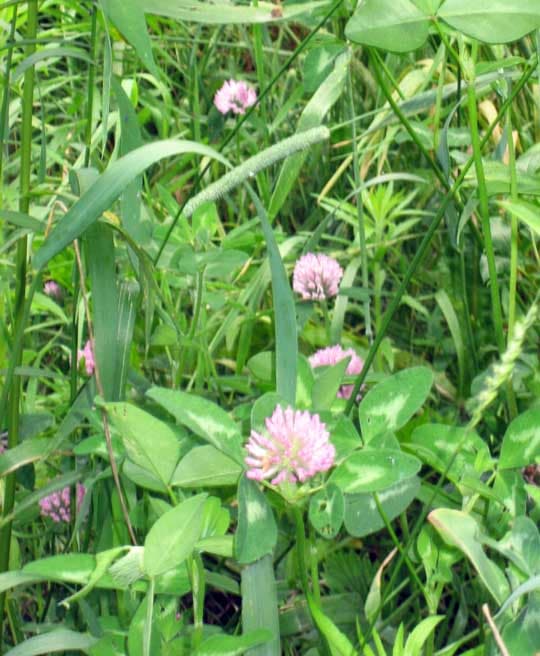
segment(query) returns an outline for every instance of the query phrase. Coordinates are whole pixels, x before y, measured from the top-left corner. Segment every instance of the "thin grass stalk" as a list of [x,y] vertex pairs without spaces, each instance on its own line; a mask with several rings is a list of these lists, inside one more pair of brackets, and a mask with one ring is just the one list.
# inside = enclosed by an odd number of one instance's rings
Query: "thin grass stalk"
[[[360,248],[362,279],[362,287],[367,291],[369,284],[369,275],[365,231],[365,225],[362,196],[362,192],[358,191],[356,195],[356,204],[358,224]],[[359,172],[358,147],[356,139],[357,135],[356,124],[354,120],[351,125],[352,135],[352,144],[353,168],[354,182],[356,189],[360,189],[361,182]],[[370,300],[370,296],[367,294],[363,304],[363,309],[365,329],[365,334],[370,344],[373,339],[373,335],[371,321]],[[355,114],[352,79],[351,66],[348,69],[348,87],[351,118],[354,119]]]
[[204,565],[200,553],[194,553],[192,557],[188,559],[188,571],[191,585],[193,601],[193,624],[194,626],[192,636],[191,646],[194,653],[198,650],[203,639],[204,621],[205,581]]
[[[254,50],[256,70],[259,88],[260,89],[264,89],[266,85],[264,66],[263,39],[262,26],[257,24],[253,25],[253,32]],[[265,105],[261,103],[261,113],[264,125],[267,126],[267,113]],[[258,5],[258,0],[254,0],[253,4],[256,8]]]
[[[419,138],[407,117],[393,98],[391,92],[387,87],[383,76],[377,66],[378,63],[382,69],[383,63],[376,51],[373,56],[375,74],[386,98],[396,115],[424,156],[427,160],[430,166],[445,189],[451,193],[457,206],[462,209],[463,205],[457,193],[458,189],[454,189],[437,162],[430,154],[424,146],[422,140]],[[461,278],[460,287],[464,311],[464,315],[463,319],[466,327],[470,348],[474,351],[474,341],[472,338],[472,327],[467,296],[466,281],[464,277],[463,269],[460,265],[459,274]],[[439,112],[439,94],[443,83],[439,84],[436,111]],[[450,49],[454,56],[457,56],[445,39],[445,46]],[[473,359],[476,372],[476,353],[474,352]],[[437,132],[434,137],[435,148],[438,136]],[[398,85],[395,89],[400,92]],[[378,301],[380,305],[380,298],[377,297]]]
[[[540,90],[538,90],[535,96],[536,104],[536,119],[535,123],[536,129],[536,140],[538,140],[540,136]],[[535,33],[535,41],[537,57],[537,75],[539,87],[540,87],[540,28]]]
[[[306,540],[303,512],[298,506],[293,506],[292,510],[295,522],[296,538],[296,550],[298,567],[302,588],[307,601],[310,594],[308,574],[308,566],[306,562],[306,549],[307,545]],[[312,616],[312,621],[314,625],[319,633],[321,647],[325,655],[329,653],[325,636],[319,629],[316,619]],[[306,604],[309,610],[311,616],[311,604]],[[309,569],[313,571],[311,567]]]
[[147,604],[145,620],[143,632],[143,648],[142,650],[143,656],[151,656],[151,643],[153,623],[154,595],[155,597],[155,577],[150,577],[147,594]]
[[443,90],[447,67],[447,50],[445,45],[445,50],[437,87],[437,93],[435,103],[435,108],[433,120],[433,143],[435,152],[439,146],[441,117],[443,100]]
[[[34,67],[30,66],[25,73],[24,80],[21,129],[20,185],[19,212],[28,214],[30,203],[30,189],[34,76]],[[16,260],[16,282],[14,312],[14,342],[24,334],[27,262],[27,236],[23,236],[17,243]],[[8,448],[15,448],[19,443],[20,407],[22,382],[19,376],[14,376],[9,388],[8,427]],[[29,42],[25,49],[26,58],[35,51],[35,43],[38,21],[38,9],[37,0],[29,0],[27,12],[27,28],[26,35]],[[10,521],[0,531],[0,573],[9,570],[9,561],[12,525]],[[4,496],[3,515],[5,517],[11,514],[14,506],[16,481],[16,472],[6,475]],[[22,348],[12,355],[14,367],[19,366],[22,360]],[[4,618],[5,592],[0,597],[0,617]]]
[[[361,372],[358,376],[347,404],[345,412],[350,415],[355,404],[355,400],[365,380],[392,319],[401,302],[402,297],[406,290],[411,279],[422,260],[452,198],[452,194],[450,191],[444,198],[438,211],[422,240],[406,272],[404,277],[395,294],[383,318],[380,331],[378,331],[375,339],[368,353]],[[503,103],[495,119],[489,126],[480,144],[480,148],[484,147],[490,138],[496,126],[511,105],[514,99],[528,81],[536,69],[537,61],[534,61],[526,70],[508,97]],[[474,162],[472,156],[464,165],[461,172],[451,188],[454,193],[458,190]]]
[[[137,540],[129,516],[129,512],[121,484],[118,468],[113,449],[109,423],[107,413],[104,407],[101,407],[102,420],[109,461],[114,482],[118,495],[122,513],[131,540],[133,545],[137,546]],[[90,342],[93,351],[95,354],[95,342],[93,326],[90,311],[84,273],[80,251],[77,240],[74,240],[74,247],[76,258],[76,262],[79,272],[80,288],[84,305]],[[103,400],[106,397],[98,361],[96,359],[94,374],[98,393]]]
[[[512,339],[516,317],[517,278],[518,260],[518,219],[515,213],[510,213],[511,225],[511,241],[510,264],[509,294],[508,307],[508,342]],[[508,112],[507,119],[507,130],[508,152],[510,175],[510,197],[512,201],[516,201],[518,197],[517,178],[515,148],[513,138],[513,133],[511,112]]]
[[459,279],[461,296],[464,309],[466,330],[472,364],[473,372],[474,376],[478,370],[478,364],[477,347],[471,320],[471,311],[469,301],[467,286],[466,269],[465,254],[463,248],[459,254]]
[[95,1],[91,0],[92,9],[91,10],[91,25],[90,48],[90,56],[91,62],[88,68],[87,93],[86,119],[85,134],[85,143],[84,166],[88,167],[90,163],[91,153],[92,131],[92,122],[94,98],[95,72],[96,67],[95,64],[97,52],[97,7]]
[[[227,136],[217,150],[220,154],[224,149],[235,137],[243,125],[250,117],[262,101],[270,92],[275,84],[282,76],[305,49],[309,43],[342,4],[345,0],[337,0],[323,18],[299,45],[258,96],[256,103],[250,107]],[[189,193],[184,201],[180,206],[162,242],[153,262],[156,266],[185,207],[199,188],[200,183],[211,165],[210,160],[197,176]]]
[[[193,43],[190,55],[189,64],[189,70],[192,72],[190,100],[191,98],[191,110],[193,130],[193,139],[199,143],[201,140],[201,120],[199,80],[198,57],[199,54],[197,46]],[[199,26],[196,31],[196,35],[200,34],[201,29]]]
[[[84,165],[86,167],[90,166],[91,154],[93,106],[94,102],[95,68],[95,63],[97,52],[97,7],[95,1],[91,0],[91,21],[90,54],[91,62],[88,68],[86,112]],[[74,311],[71,324],[71,356],[70,379],[70,401],[73,402],[77,395],[78,381],[78,368],[77,363],[78,341],[78,313]],[[74,262],[72,275],[73,279],[73,291],[74,307],[77,307],[80,291],[78,267]]]
[[488,265],[490,284],[490,290],[492,309],[492,317],[499,353],[503,353],[505,346],[501,302],[496,267],[489,212],[489,203],[485,175],[482,158],[483,146],[480,141],[478,122],[477,99],[474,85],[475,77],[474,68],[478,46],[477,42],[472,45],[472,60],[467,68],[468,78],[468,89],[467,87],[469,117],[474,163],[476,172],[479,203],[479,210],[482,226],[484,245]]
[[[24,337],[24,330],[16,334],[12,346],[11,355],[4,380],[4,385],[0,402],[0,426],[6,426],[8,414],[9,392],[11,391],[15,377],[15,370],[21,354]],[[41,271],[38,271],[28,291],[25,301],[23,316],[23,325],[26,326],[28,322],[30,314],[32,300],[36,292],[41,285]]]
[[[199,326],[205,285],[204,280],[204,270],[197,273],[193,316],[189,331],[187,335],[187,344],[181,351],[177,370],[175,378],[175,383],[177,388],[181,387],[187,356],[186,350],[194,343],[195,337],[199,334],[198,329]],[[197,351],[200,349],[197,344]]]
[[309,526],[309,532],[308,549],[311,577],[313,598],[318,605],[321,601],[321,593],[319,577],[318,554],[316,540],[316,533],[312,526]]
[[[379,54],[374,50],[370,48],[370,60],[373,64],[372,68],[375,74],[379,87],[392,110],[408,133],[415,144],[420,150],[426,159],[439,181],[447,191],[451,191],[452,187],[441,168],[428,151],[412,126],[409,120],[394,99],[390,90],[381,71],[383,64]],[[456,202],[461,205],[459,199],[455,198]],[[399,86],[395,89],[400,93]]]
[[[253,46],[256,71],[259,89],[264,89],[266,85],[263,48],[263,26],[258,24],[253,24]],[[270,186],[267,172],[262,172],[258,177],[259,187],[263,202],[267,207],[270,200]],[[267,103],[261,103],[260,107],[263,129],[263,145],[268,147],[268,136],[269,132],[267,127],[270,123],[268,119]],[[253,0],[253,6],[257,8],[259,4],[258,0]]]
[[[513,213],[511,213],[511,238],[510,261],[509,296],[508,305],[508,322],[507,347],[511,342],[513,337],[516,318],[517,283],[518,259],[518,217]],[[507,115],[507,134],[510,176],[510,197],[512,201],[516,201],[518,197],[518,192],[516,162],[515,148],[513,136],[512,113],[510,110]],[[514,419],[518,414],[517,404],[511,380],[509,380],[506,385],[506,389],[510,419]]]
[[17,12],[17,4],[13,9],[12,17],[10,25],[10,32],[7,43],[6,67],[4,75],[4,79],[2,93],[2,105],[0,111],[0,202],[2,201],[3,179],[3,171],[4,143],[7,137],[9,127],[8,122],[8,115],[10,92],[10,84],[12,63],[13,51],[15,43],[14,39],[16,30]]

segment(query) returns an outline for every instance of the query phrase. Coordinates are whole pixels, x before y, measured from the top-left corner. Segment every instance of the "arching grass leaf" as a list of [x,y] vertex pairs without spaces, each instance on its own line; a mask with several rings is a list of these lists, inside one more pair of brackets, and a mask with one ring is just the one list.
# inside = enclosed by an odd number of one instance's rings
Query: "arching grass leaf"
[[150,166],[165,158],[187,153],[191,153],[216,159],[227,165],[226,160],[211,148],[195,142],[183,140],[164,140],[143,146],[132,151],[112,164],[107,169],[58,222],[48,238],[34,257],[34,263],[37,268],[42,267],[81,234],[100,217],[132,182]]

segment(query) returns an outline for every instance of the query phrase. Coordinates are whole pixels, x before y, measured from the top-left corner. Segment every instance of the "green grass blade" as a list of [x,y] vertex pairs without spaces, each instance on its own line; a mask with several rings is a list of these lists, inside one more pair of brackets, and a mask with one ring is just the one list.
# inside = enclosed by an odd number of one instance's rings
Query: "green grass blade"
[[82,49],[65,47],[60,46],[56,48],[47,48],[34,53],[22,61],[14,70],[12,81],[15,82],[21,78],[27,70],[34,66],[37,63],[50,58],[55,58],[70,57],[82,60],[91,64],[91,58]]
[[445,290],[441,289],[435,295],[436,300],[445,318],[453,340],[456,351],[456,355],[458,360],[458,369],[459,387],[460,397],[464,395],[465,391],[464,387],[467,373],[467,364],[465,350],[465,341],[464,341],[459,320],[450,298]]
[[188,140],[164,140],[143,146],[129,153],[112,164],[70,209],[61,219],[34,258],[34,263],[37,268],[42,268],[49,260],[60,252],[99,218],[131,183],[150,166],[167,157],[191,153],[216,159],[227,165],[227,161],[212,148]]
[[138,3],[127,3],[123,0],[101,0],[102,7],[107,17],[115,26],[118,30],[134,48],[143,64],[156,78],[160,79],[160,72],[155,63],[152,51],[152,44],[147,29],[144,13]]
[[86,258],[88,265],[88,271],[92,286],[92,296],[94,339],[94,354],[97,362],[106,400],[110,401],[119,400],[119,394],[115,386],[117,347],[117,330],[118,294],[116,278],[115,250],[112,231],[108,226],[101,224],[95,224],[85,233]]
[[97,638],[88,635],[65,629],[57,629],[41,635],[37,635],[29,639],[6,652],[6,656],[36,656],[49,654],[57,652],[64,652],[67,650],[73,650],[86,652],[94,645],[98,642]]
[[[122,224],[129,235],[139,244],[147,244],[150,238],[149,226],[142,223],[141,218],[141,203],[140,196],[142,188],[142,176],[139,176],[127,186],[121,197],[121,208]],[[124,155],[143,145],[143,140],[141,135],[136,113],[130,100],[118,80],[112,77],[112,85],[119,109],[121,122],[120,155]]]
[[304,14],[310,14],[316,9],[327,6],[328,2],[324,0],[284,5],[278,15],[275,11],[276,5],[269,2],[260,2],[257,7],[241,6],[222,1],[209,3],[199,0],[139,0],[139,6],[147,13],[171,17],[183,21],[188,21],[207,24],[240,24],[267,23],[295,19]]
[[246,185],[260,219],[264,236],[266,241],[272,277],[272,285],[275,327],[276,351],[276,385],[277,393],[283,397],[286,401],[294,405],[296,396],[296,372],[298,352],[296,316],[294,299],[287,275],[272,228],[265,210],[257,196],[250,187]]
[[251,650],[249,656],[281,656],[279,620],[277,609],[278,604],[276,586],[274,576],[272,556],[268,555],[242,569],[241,585],[242,597],[242,618],[243,632],[246,633],[263,628],[269,629],[273,637],[272,641]]

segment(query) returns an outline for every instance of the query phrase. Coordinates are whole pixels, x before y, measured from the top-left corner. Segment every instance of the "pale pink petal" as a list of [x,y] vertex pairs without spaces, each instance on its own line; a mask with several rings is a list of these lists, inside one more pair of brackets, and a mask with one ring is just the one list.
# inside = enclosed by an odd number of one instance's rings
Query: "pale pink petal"
[[318,415],[312,415],[307,411],[295,411],[291,406],[284,409],[278,405],[271,416],[267,418],[265,423],[268,434],[265,438],[255,431],[252,432],[246,447],[248,454],[244,460],[248,468],[247,477],[254,480],[270,479],[273,485],[278,485],[284,482],[296,483],[298,480],[304,482],[318,473],[328,471],[333,465],[335,454],[334,446],[329,442],[329,433]]
[[222,86],[216,93],[214,97],[214,104],[220,113],[226,114],[230,111],[236,114],[245,114],[246,109],[254,105],[257,100],[257,95],[255,90],[244,81],[237,81],[232,79],[225,82]]
[[84,361],[86,373],[90,376],[94,373],[95,365],[94,355],[92,347],[90,340],[88,340],[84,346],[83,350],[78,350],[77,362]]
[[[350,361],[345,372],[349,376],[353,376],[358,375],[362,370],[364,362],[356,353],[352,348],[344,349],[339,345],[335,345],[319,350],[308,359],[313,369],[323,366],[331,366],[336,364],[345,358],[350,356]],[[337,394],[338,398],[349,399],[355,386],[346,384],[341,386]]]
[[62,295],[62,290],[58,283],[52,280],[51,280],[44,283],[44,293],[52,298],[60,299]]
[[339,285],[343,276],[343,270],[336,260],[323,254],[318,254],[308,253],[300,258],[296,263],[293,275],[293,289],[305,300],[323,300],[336,296],[339,290]]

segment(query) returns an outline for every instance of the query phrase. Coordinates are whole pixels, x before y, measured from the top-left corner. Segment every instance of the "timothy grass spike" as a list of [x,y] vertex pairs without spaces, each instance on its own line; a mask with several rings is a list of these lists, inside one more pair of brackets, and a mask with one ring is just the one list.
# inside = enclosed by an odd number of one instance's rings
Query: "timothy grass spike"
[[506,383],[510,378],[516,362],[523,350],[523,345],[527,332],[533,326],[538,314],[538,302],[540,297],[538,294],[524,318],[515,324],[513,336],[501,358],[500,362],[494,365],[492,374],[487,377],[484,388],[479,393],[471,402],[471,406],[475,406],[468,427],[473,428],[479,423],[485,410],[494,400],[500,387]]
[[211,184],[189,201],[182,212],[187,219],[204,203],[212,202],[224,196],[239,185],[255,176],[264,169],[287,157],[329,138],[330,132],[327,127],[321,126],[294,135],[266,149],[260,153],[250,158],[243,163],[226,174],[219,180]]

